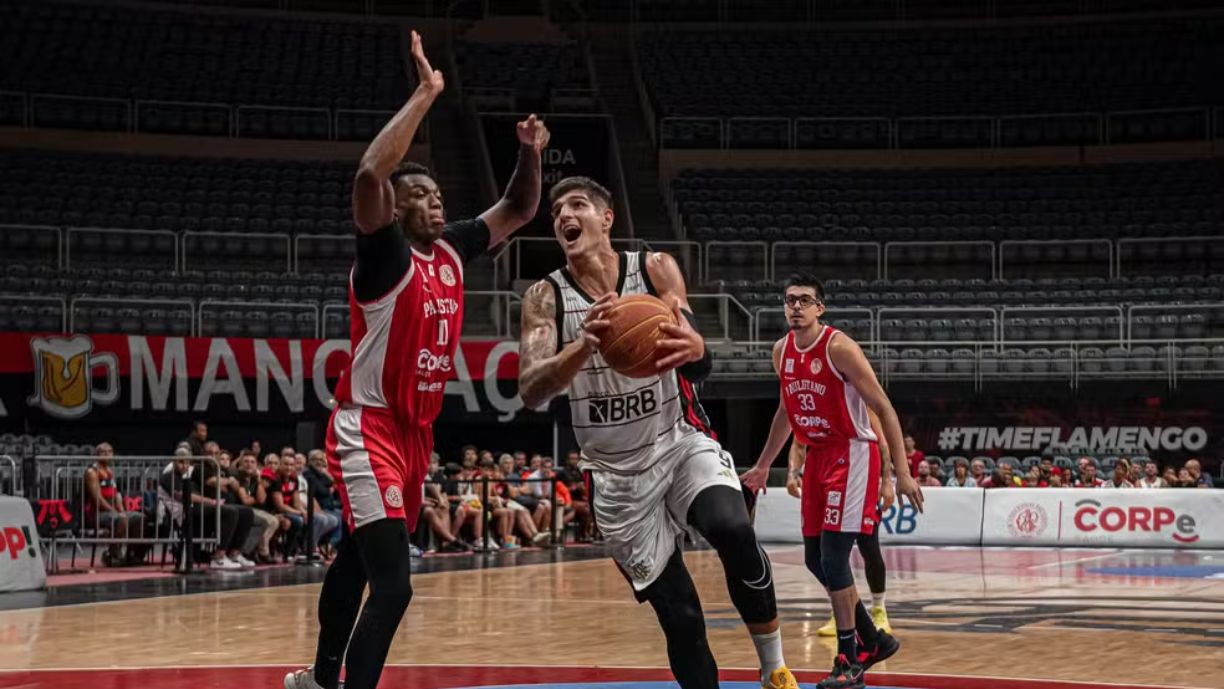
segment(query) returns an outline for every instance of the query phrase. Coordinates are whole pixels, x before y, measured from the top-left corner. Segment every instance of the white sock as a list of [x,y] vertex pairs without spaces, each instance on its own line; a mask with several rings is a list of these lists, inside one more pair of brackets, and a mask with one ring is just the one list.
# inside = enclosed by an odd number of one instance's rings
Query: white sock
[[769,633],[761,634],[750,634],[756,649],[760,662],[762,677],[762,683],[768,683],[771,673],[785,665],[782,647],[780,629]]
[[885,607],[886,592],[871,592],[872,608],[877,608],[884,609]]

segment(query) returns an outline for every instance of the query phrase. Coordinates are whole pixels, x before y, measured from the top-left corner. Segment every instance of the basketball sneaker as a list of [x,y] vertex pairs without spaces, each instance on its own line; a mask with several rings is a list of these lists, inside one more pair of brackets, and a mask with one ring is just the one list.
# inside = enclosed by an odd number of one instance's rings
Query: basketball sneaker
[[873,606],[870,611],[873,622],[877,628],[888,633],[892,632],[886,609],[881,606]]
[[863,667],[856,662],[852,663],[844,654],[837,654],[830,674],[815,685],[819,689],[865,689],[864,674]]
[[828,622],[817,630],[817,635],[821,637],[837,637],[837,627],[835,617],[831,614]]
[[864,672],[874,665],[887,659],[896,654],[900,647],[900,642],[888,632],[880,630],[877,635],[877,639],[873,648],[867,649],[860,647],[858,655],[858,662],[862,667]]
[[771,672],[767,682],[762,680],[762,689],[800,689],[797,681],[791,672],[787,667],[783,666]]
[[295,671],[286,675],[283,682],[284,689],[323,689],[315,680],[313,673],[313,666],[307,668]]

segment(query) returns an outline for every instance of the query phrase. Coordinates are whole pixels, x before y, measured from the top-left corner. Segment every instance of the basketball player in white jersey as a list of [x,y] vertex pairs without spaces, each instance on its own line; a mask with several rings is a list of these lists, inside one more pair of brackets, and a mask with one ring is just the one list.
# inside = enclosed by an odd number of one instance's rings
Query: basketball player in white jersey
[[[865,668],[896,653],[900,645],[891,635],[878,630],[859,598],[850,567],[850,551],[860,534],[871,534],[878,520],[877,503],[881,489],[891,492],[892,454],[881,458],[878,432],[873,429],[868,409],[876,415],[889,447],[904,448],[900,421],[860,347],[850,337],[818,320],[824,311],[824,286],[813,276],[799,273],[788,280],[783,298],[791,331],[773,347],[773,363],[780,380],[780,400],[766,443],[755,466],[743,475],[744,484],[752,492],[763,488],[769,467],[792,432],[808,448],[803,474],[801,515],[807,566],[829,592],[837,628],[838,652],[830,675],[819,683],[820,689],[863,689]],[[909,472],[904,452],[896,455],[902,470],[897,472],[896,490],[922,511],[922,492]]]
[[[696,588],[683,563],[681,547],[685,525],[692,525],[716,549],[723,564],[731,599],[748,628],[760,659],[762,686],[771,689],[797,689],[796,681],[784,664],[771,567],[756,539],[731,458],[714,439],[693,387],[709,374],[712,364],[688,304],[684,279],[674,259],[665,253],[615,252],[609,239],[614,217],[609,190],[589,178],[573,177],[560,181],[550,192],[554,231],[566,255],[566,265],[531,287],[524,297],[520,357],[519,393],[525,405],[535,408],[567,390],[573,428],[582,451],[581,467],[587,471],[593,513],[613,557],[632,586],[639,602],[650,601],[665,635],[671,669],[681,689],[717,689],[717,668],[707,641],[704,620]],[[597,351],[597,333],[609,325],[604,316],[620,296],[652,293],[673,307],[678,325],[662,325],[666,338],[659,343],[669,354],[659,360],[657,376],[633,380],[610,369]]]

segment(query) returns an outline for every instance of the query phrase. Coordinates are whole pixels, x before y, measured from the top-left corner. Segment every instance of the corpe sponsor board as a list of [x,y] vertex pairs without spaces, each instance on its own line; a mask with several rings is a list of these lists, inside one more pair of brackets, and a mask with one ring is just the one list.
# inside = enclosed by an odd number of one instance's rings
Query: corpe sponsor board
[[19,591],[46,588],[46,574],[31,506],[27,500],[10,497],[0,497],[0,592]]
[[[984,490],[973,488],[925,488],[924,493],[924,510],[921,514],[910,502],[900,500],[880,515],[879,531],[882,543],[920,544],[973,545],[980,543]],[[787,543],[802,543],[802,533],[800,500],[790,496],[783,488],[777,487],[758,497],[755,519],[755,526],[758,537],[764,542]]]
[[[158,416],[207,412],[211,416],[257,415],[272,418],[305,413],[322,417],[329,409],[335,381],[349,361],[349,341],[99,335],[47,335],[0,332],[0,419],[18,419],[36,414],[63,421],[128,417],[137,412]],[[412,357],[415,366],[431,372],[442,366],[450,375],[444,392],[462,400],[467,412],[495,412],[502,421],[512,420],[523,407],[516,393],[518,351],[517,341],[463,341],[454,358]]]
[[1224,491],[1205,489],[1000,489],[986,491],[981,541],[985,545],[1035,545],[1186,548],[1222,548],[1224,542]]

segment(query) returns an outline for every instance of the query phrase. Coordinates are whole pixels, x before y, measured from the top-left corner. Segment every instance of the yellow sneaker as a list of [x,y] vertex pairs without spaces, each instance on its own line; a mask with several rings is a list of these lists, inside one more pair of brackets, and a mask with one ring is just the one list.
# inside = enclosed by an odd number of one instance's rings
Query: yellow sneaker
[[873,622],[878,629],[891,634],[892,631],[887,614],[886,609],[882,607],[872,607],[870,612]]
[[821,637],[837,637],[837,627],[835,617],[831,615],[827,623],[817,630],[817,635]]
[[783,666],[773,671],[770,675],[768,682],[762,681],[762,689],[800,689],[797,681],[791,672],[787,667]]

